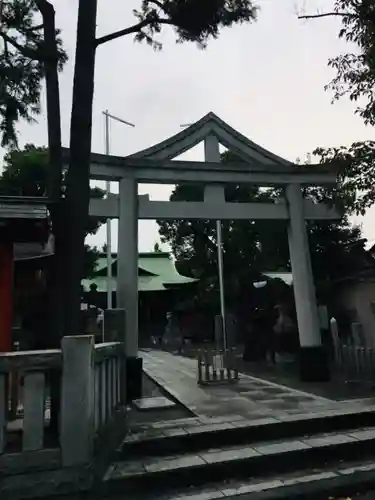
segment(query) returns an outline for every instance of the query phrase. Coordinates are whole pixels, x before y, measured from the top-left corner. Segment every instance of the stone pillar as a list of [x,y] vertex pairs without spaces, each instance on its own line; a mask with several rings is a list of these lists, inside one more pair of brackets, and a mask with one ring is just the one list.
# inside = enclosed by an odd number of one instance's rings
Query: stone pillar
[[141,396],[142,380],[142,359],[138,357],[138,188],[136,178],[129,173],[126,177],[122,178],[119,183],[119,215],[118,238],[117,279],[117,308],[125,310],[124,340],[125,346],[127,370],[127,390],[128,400],[136,399]]
[[63,337],[61,345],[62,349],[63,361],[61,397],[60,434],[62,465],[66,467],[90,464],[93,458],[95,431],[95,361],[94,336],[88,335]]
[[286,189],[286,195],[289,208],[289,224],[288,233],[290,256],[293,278],[293,284],[300,343],[299,361],[300,365],[300,379],[306,381],[326,381],[330,378],[327,355],[322,344],[316,298],[312,272],[308,239],[304,214],[304,206],[301,186],[297,184],[289,184]]

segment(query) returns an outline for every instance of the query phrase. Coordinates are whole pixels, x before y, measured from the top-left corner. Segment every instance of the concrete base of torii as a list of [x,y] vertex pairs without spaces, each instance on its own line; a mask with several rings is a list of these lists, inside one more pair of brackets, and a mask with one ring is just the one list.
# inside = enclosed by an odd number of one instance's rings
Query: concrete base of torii
[[320,346],[301,347],[299,351],[299,357],[298,361],[299,365],[299,377],[302,382],[328,382],[331,378],[328,353],[323,345],[318,345]]

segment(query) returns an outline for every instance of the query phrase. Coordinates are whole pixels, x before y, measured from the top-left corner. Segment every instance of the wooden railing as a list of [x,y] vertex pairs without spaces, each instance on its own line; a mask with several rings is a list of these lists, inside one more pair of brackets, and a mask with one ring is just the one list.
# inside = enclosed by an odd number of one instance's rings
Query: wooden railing
[[[122,344],[118,343],[94,344],[94,337],[89,335],[64,337],[60,350],[15,352],[0,354],[0,471],[32,467],[32,463],[38,463],[38,468],[60,468],[85,465],[92,463],[95,440],[110,426],[112,417],[125,400],[125,384],[124,353]],[[49,401],[51,372],[57,374],[60,391],[60,407],[58,440],[50,440],[47,426],[50,416]],[[13,406],[19,406],[15,420],[10,407],[13,399]],[[18,390],[13,390],[16,381],[20,381]],[[18,392],[17,402],[14,400]]]

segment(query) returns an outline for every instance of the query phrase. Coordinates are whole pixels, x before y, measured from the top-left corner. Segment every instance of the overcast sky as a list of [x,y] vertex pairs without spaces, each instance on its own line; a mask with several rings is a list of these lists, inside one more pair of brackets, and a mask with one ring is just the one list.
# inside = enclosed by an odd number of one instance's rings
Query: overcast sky
[[[117,123],[111,125],[111,153],[118,155],[125,155],[147,147],[164,139],[180,130],[180,124],[195,122],[210,110],[254,141],[275,153],[293,161],[320,146],[347,145],[356,140],[374,139],[374,130],[364,126],[360,118],[354,115],[354,105],[346,100],[331,106],[332,95],[324,90],[324,85],[335,75],[327,66],[327,59],[349,49],[345,43],[337,40],[339,24],[336,19],[324,19],[307,22],[296,20],[297,5],[312,13],[317,9],[328,10],[333,0],[260,0],[261,11],[257,23],[224,30],[219,40],[210,42],[207,50],[201,51],[194,44],[176,45],[173,31],[166,27],[161,37],[164,47],[163,52],[155,52],[147,45],[134,44],[131,37],[122,38],[99,47],[96,66],[92,149],[96,152],[104,152],[104,132],[102,112],[106,108],[112,113],[136,124],[135,129]],[[55,0],[57,19],[70,60],[60,78],[63,136],[63,144],[68,147],[76,25],[77,0]],[[140,5],[140,0],[99,0],[97,35],[114,31],[133,23],[132,9]],[[35,125],[19,124],[21,144],[30,142],[46,146],[47,139],[45,113]],[[141,221],[139,243],[140,251],[151,250],[158,237],[156,225],[153,221]],[[362,219],[364,234],[370,241],[375,242],[375,208]],[[141,192],[148,192],[153,199],[168,199],[170,187],[142,186]],[[90,243],[100,246],[104,243],[105,231],[103,227],[97,235],[89,239]],[[198,146],[187,158],[201,160],[203,152]],[[113,223],[113,246],[117,245],[117,225]]]

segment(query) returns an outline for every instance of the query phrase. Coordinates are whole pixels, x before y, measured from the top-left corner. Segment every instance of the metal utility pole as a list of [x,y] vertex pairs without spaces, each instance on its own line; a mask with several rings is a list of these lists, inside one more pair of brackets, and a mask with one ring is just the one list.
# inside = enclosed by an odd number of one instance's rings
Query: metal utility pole
[[[217,246],[218,268],[219,283],[220,303],[220,308],[222,321],[223,335],[223,346],[225,353],[227,350],[226,314],[225,305],[225,299],[224,278],[223,255],[222,227],[222,220],[216,220]],[[191,125],[190,123],[186,124],[181,124],[180,127],[185,128]],[[215,156],[220,156],[219,150],[215,151]],[[205,158],[205,162],[209,159]],[[207,155],[207,153],[204,154]]]
[[[107,219],[106,224],[106,241],[107,249],[106,247],[107,267],[107,308],[112,310],[112,264],[111,235],[111,219]],[[118,122],[122,123],[131,127],[135,127],[136,126],[132,123],[124,120],[120,118],[109,113],[108,110],[102,112],[104,116],[105,124],[105,154],[108,155],[110,154],[110,140],[109,119],[112,119]],[[106,187],[107,197],[109,197],[111,192],[111,185],[110,181],[106,181]]]
[[223,270],[224,272],[223,263],[223,255],[222,232],[222,225],[221,220],[216,220],[217,243],[218,265],[219,281],[220,299],[221,317],[222,315],[223,334],[223,346],[225,353],[227,350],[227,342],[226,319],[225,302],[224,283]]

